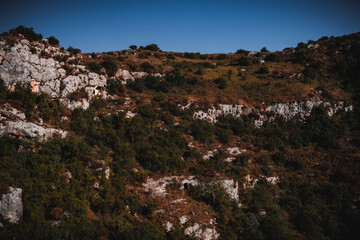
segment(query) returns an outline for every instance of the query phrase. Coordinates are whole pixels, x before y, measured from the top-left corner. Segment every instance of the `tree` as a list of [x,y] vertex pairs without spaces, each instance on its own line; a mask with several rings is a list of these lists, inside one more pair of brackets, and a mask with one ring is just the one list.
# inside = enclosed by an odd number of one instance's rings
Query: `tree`
[[51,36],[48,38],[48,42],[53,45],[59,45],[59,40],[53,36]]
[[69,52],[74,55],[80,54],[81,52],[82,51],[78,48],[74,48],[71,46],[69,46],[67,50]]
[[263,47],[261,50],[261,52],[269,52],[266,47]]
[[249,51],[242,49],[240,49],[236,51],[236,54],[239,54],[248,55]]
[[159,51],[160,49],[157,44],[149,44],[151,45],[146,45],[148,46],[144,47],[144,50],[155,51]]
[[129,48],[133,50],[137,50],[137,45],[130,45]]

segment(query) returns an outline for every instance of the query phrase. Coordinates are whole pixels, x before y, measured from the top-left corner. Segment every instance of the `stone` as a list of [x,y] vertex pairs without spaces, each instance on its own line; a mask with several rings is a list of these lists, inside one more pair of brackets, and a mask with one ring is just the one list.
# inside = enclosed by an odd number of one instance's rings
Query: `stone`
[[51,128],[45,128],[41,126],[34,123],[23,121],[16,121],[18,122],[11,121],[7,121],[3,123],[5,125],[0,125],[0,136],[16,136],[22,138],[38,139],[39,141],[43,141],[47,140],[53,136],[53,135],[57,135],[62,138],[64,138],[68,135],[67,131]]
[[[331,116],[341,109],[343,109],[346,111],[353,111],[353,105],[347,106],[342,102],[333,105],[327,102],[323,102],[319,98],[315,97],[307,101],[300,102],[284,103],[276,103],[264,108],[247,107],[243,105],[219,104],[218,109],[213,106],[206,111],[200,110],[193,113],[193,119],[205,120],[216,124],[218,116],[231,115],[235,117],[239,117],[243,115],[249,115],[250,113],[257,114],[260,118],[254,121],[254,125],[257,127],[261,127],[265,121],[272,121],[275,117],[268,117],[268,113],[272,112],[279,116],[283,116],[286,120],[290,120],[296,116],[298,116],[302,119],[309,116],[313,108],[319,106],[328,106],[328,115]],[[182,107],[184,110],[189,104]]]
[[228,193],[231,199],[237,202],[239,201],[239,189],[238,182],[235,181],[231,179],[223,179],[225,180],[221,180],[221,183],[226,192]]
[[[30,43],[27,39],[20,39],[14,46],[10,46],[4,41],[0,41],[0,76],[7,87],[12,88],[18,83],[29,83],[33,92],[39,93],[42,92],[47,94],[53,98],[58,99],[69,108],[73,109],[77,107],[81,107],[85,109],[89,107],[89,101],[95,95],[101,95],[105,92],[106,80],[105,76],[88,71],[85,66],[73,64],[67,67],[72,69],[70,74],[63,68],[64,63],[53,59],[57,56],[68,56],[71,54],[57,46],[53,46],[45,45],[44,41],[37,42],[35,41]],[[71,93],[79,90],[85,87],[88,95],[86,101],[80,100],[73,104],[68,98]],[[81,55],[67,59],[78,63]],[[47,58],[38,55],[43,51],[47,53]],[[30,48],[35,49],[35,53],[30,52]]]
[[17,109],[12,107],[10,104],[7,103],[0,107],[0,113],[1,117],[11,120],[25,120],[26,118],[25,113],[22,112]]
[[17,223],[21,217],[23,213],[22,194],[22,190],[21,188],[17,188],[9,187],[9,193],[3,194],[1,195],[0,204],[0,215],[6,220],[7,220],[11,223]]

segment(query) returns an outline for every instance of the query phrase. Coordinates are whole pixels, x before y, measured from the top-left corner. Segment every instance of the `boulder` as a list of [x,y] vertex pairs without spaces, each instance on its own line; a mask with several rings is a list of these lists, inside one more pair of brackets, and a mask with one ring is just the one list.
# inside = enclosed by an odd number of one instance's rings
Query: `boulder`
[[21,188],[17,188],[9,187],[9,193],[3,194],[1,195],[0,202],[0,215],[11,223],[17,223],[21,217],[23,213],[22,194],[22,190]]

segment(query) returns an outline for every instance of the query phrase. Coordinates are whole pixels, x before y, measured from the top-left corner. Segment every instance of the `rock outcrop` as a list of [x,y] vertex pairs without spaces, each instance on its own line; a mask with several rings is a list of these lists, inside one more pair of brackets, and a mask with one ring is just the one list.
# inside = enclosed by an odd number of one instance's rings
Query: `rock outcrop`
[[8,104],[6,104],[0,107],[0,136],[15,136],[21,138],[39,139],[37,140],[42,141],[47,140],[53,136],[56,135],[62,138],[66,137],[68,133],[64,130],[51,128],[52,127],[42,126],[34,123],[28,122],[24,119],[26,119],[25,113],[15,108]]
[[[122,84],[125,84],[129,82],[133,81],[138,78],[141,78],[149,74],[145,72],[131,72],[127,70],[120,69],[119,68],[114,77],[118,79],[122,79]],[[163,77],[165,76],[159,73],[154,73],[156,74],[152,74],[153,76],[158,77]]]
[[[107,96],[104,88],[106,85],[106,77],[89,71],[84,65],[69,64],[70,60],[76,61],[76,57],[69,58],[67,62],[58,61],[57,59],[65,57],[69,57],[70,53],[57,46],[51,46],[44,40],[37,42],[30,42],[26,39],[22,39],[13,45],[10,44],[4,40],[0,41],[0,78],[4,80],[6,86],[12,88],[18,83],[28,83],[31,85],[33,92],[43,92],[54,98],[58,99],[64,103],[70,108],[80,107],[87,108],[89,105],[88,101],[95,95]],[[69,99],[70,94],[79,90],[84,90],[88,97],[74,103]]]
[[64,139],[67,135],[67,131],[51,128],[46,128],[41,126],[34,123],[23,121],[7,121],[3,124],[5,125],[0,126],[0,136],[7,136],[7,135],[20,137],[21,138],[26,138],[37,139],[40,141],[44,141],[56,135]]
[[17,223],[21,217],[23,213],[22,194],[22,190],[21,188],[17,188],[9,187],[9,193],[3,194],[1,195],[0,202],[0,215],[11,223]]
[[[195,119],[206,120],[215,123],[218,117],[226,115],[231,115],[235,117],[239,117],[242,115],[248,115],[251,113],[259,115],[259,119],[254,121],[256,127],[258,127],[262,125],[264,121],[270,121],[274,119],[274,116],[269,117],[269,113],[274,113],[275,115],[282,116],[288,120],[298,116],[303,119],[307,116],[309,116],[313,108],[322,105],[328,108],[328,115],[331,116],[341,109],[343,109],[346,111],[353,111],[353,105],[345,106],[345,102],[341,102],[333,105],[327,102],[323,102],[318,98],[314,97],[307,101],[302,102],[284,103],[276,103],[269,106],[265,108],[261,109],[253,107],[248,107],[241,105],[219,104],[217,108],[213,105],[209,110],[205,111],[200,110],[193,113],[193,118]],[[183,109],[191,108],[189,104],[185,106],[184,105]]]

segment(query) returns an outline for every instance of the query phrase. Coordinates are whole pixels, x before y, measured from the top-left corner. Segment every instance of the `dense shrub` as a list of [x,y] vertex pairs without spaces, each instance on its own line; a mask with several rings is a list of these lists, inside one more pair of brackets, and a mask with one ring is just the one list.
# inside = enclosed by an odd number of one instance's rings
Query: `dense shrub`
[[191,135],[197,140],[201,142],[210,142],[213,140],[214,134],[214,129],[212,124],[205,121],[198,120],[194,120],[190,127]]
[[59,40],[53,36],[51,36],[48,38],[48,42],[53,45],[59,45]]
[[119,95],[124,92],[124,87],[121,80],[119,79],[108,79],[107,82],[107,89],[108,93],[116,95]]
[[241,56],[238,60],[238,64],[242,66],[247,66],[251,65],[252,61],[251,58],[250,58],[246,56]]
[[43,38],[42,34],[38,34],[34,32],[33,28],[31,27],[28,28],[22,25],[21,25],[17,27],[17,28],[9,30],[9,33],[12,34],[21,34],[27,39],[30,41],[39,41],[43,39]]
[[266,47],[263,47],[261,50],[261,52],[266,53],[264,52],[269,52]]
[[239,54],[248,55],[250,51],[244,50],[245,49],[240,49],[236,51],[236,54]]
[[152,72],[155,68],[153,65],[146,61],[147,62],[143,62],[141,65],[142,69],[146,72]]
[[89,70],[99,74],[101,74],[101,65],[100,65],[96,62],[89,62],[87,65],[87,66]]
[[272,53],[270,54],[267,56],[266,56],[265,60],[268,61],[276,62],[280,61],[281,57],[280,54],[276,53]]
[[159,51],[160,49],[157,44],[149,44],[151,45],[147,45],[147,46],[143,48],[144,50],[155,51]]
[[224,89],[227,87],[227,80],[225,78],[221,77],[220,78],[214,79],[214,84],[215,82],[218,86],[218,88],[223,90]]
[[269,69],[266,67],[261,67],[256,73],[262,74],[266,74],[269,73]]
[[81,50],[78,48],[74,48],[71,46],[70,45],[67,49],[67,51],[71,53],[72,55],[76,55],[81,53]]
[[102,67],[104,67],[109,77],[111,77],[115,75],[117,71],[118,68],[117,67],[116,61],[112,58],[110,57],[106,57],[102,63],[101,64]]

